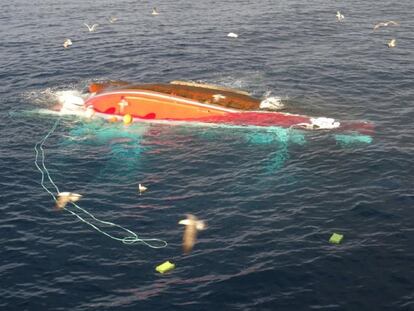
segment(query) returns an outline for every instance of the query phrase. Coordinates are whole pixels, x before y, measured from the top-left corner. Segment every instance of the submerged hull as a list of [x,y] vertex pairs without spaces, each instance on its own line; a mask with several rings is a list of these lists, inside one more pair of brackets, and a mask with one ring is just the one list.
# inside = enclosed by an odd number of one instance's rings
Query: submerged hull
[[106,86],[99,88],[95,86],[91,89],[98,92],[94,95],[91,95],[86,101],[84,105],[87,110],[91,110],[95,113],[108,118],[113,117],[118,118],[129,115],[136,119],[212,123],[244,126],[262,126],[266,127],[273,126],[301,128],[309,130],[321,130],[325,129],[343,131],[352,131],[366,134],[370,134],[373,129],[372,124],[365,122],[342,122],[329,118],[318,118],[282,112],[260,110],[260,100],[254,98],[243,92],[220,88],[214,88],[189,85],[159,84],[145,84],[135,86],[127,85],[111,87]]

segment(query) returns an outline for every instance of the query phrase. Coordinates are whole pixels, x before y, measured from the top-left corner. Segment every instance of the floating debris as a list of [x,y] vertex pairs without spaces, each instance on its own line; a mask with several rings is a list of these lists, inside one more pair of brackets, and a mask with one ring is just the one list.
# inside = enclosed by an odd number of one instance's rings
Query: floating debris
[[163,274],[174,269],[175,268],[175,264],[170,262],[171,261],[167,261],[163,263],[157,266],[156,266],[155,270],[160,273]]
[[335,244],[340,244],[344,236],[342,235],[343,234],[333,233],[329,240],[330,243]]
[[131,115],[129,114],[125,114],[127,115],[124,115],[123,119],[123,123],[126,125],[128,125],[132,123],[133,121],[133,119]]

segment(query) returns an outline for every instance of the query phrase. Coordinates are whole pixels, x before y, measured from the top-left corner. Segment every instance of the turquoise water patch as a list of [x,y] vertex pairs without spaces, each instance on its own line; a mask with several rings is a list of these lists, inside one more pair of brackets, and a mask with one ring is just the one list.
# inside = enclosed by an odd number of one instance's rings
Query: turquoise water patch
[[276,171],[280,169],[284,166],[286,162],[289,158],[289,147],[291,144],[304,145],[306,142],[305,136],[302,132],[295,130],[277,127],[272,128],[268,129],[264,132],[257,131],[249,134],[247,134],[247,142],[262,145],[274,145],[277,149],[273,154],[267,169],[270,172]]
[[289,146],[294,145],[304,145],[306,142],[305,134],[299,130],[280,127],[270,127],[266,128],[250,127],[238,127],[226,126],[228,127],[213,128],[200,132],[200,136],[207,139],[219,139],[223,136],[223,131],[226,131],[226,136],[232,135],[236,136],[243,141],[244,140],[249,144],[275,147],[276,151],[272,153],[267,170],[270,172],[277,170],[284,166],[285,162],[289,159]]
[[134,141],[140,140],[142,136],[147,130],[147,126],[141,124],[137,125],[126,126],[121,123],[117,124],[113,124],[100,120],[95,120],[92,122],[83,122],[74,128],[70,130],[69,134],[69,138],[75,141],[85,141],[85,144],[100,145],[111,143],[115,141],[125,141],[129,140]]
[[[143,136],[148,129],[148,125],[136,124],[126,126],[121,123],[114,124],[99,120],[93,120],[95,121],[78,123],[76,127],[72,128],[63,143],[66,146],[75,144],[83,146],[94,147],[98,147],[97,151],[103,154],[105,164],[99,171],[97,178],[105,178],[108,176],[118,175],[123,177],[135,174],[140,165],[142,152],[149,147],[143,147],[141,143]],[[92,152],[90,148],[84,152]]]
[[302,132],[296,130],[277,127],[273,127],[265,130],[265,132],[257,130],[247,134],[246,135],[248,142],[256,144],[271,144],[275,143],[282,144],[287,144],[291,143],[294,144],[303,145],[306,143],[305,136]]
[[349,135],[343,134],[335,134],[334,136],[337,143],[338,144],[343,147],[347,147],[352,146],[358,144],[368,144],[372,143],[373,139],[372,137],[368,135],[352,134],[347,134]]

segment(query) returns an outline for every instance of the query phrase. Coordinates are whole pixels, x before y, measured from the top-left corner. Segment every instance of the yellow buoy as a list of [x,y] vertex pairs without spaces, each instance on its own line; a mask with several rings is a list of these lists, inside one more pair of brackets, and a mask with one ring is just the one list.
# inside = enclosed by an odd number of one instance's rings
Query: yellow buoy
[[167,261],[161,264],[156,267],[156,271],[157,271],[162,274],[171,270],[175,268],[175,264],[174,264],[169,261]]
[[132,123],[133,121],[133,119],[131,115],[130,114],[126,114],[125,116],[124,114],[123,121],[125,125],[127,125]]

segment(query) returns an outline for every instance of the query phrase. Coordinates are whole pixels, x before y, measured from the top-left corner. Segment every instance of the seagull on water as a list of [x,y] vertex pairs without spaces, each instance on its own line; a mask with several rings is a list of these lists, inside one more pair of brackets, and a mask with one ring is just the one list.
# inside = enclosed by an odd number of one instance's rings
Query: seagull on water
[[88,28],[89,32],[94,32],[96,31],[96,27],[100,25],[98,24],[94,24],[91,26],[85,23],[83,24]]
[[66,204],[70,202],[75,202],[79,200],[82,196],[82,195],[76,193],[68,192],[62,192],[58,193],[56,201],[56,208],[61,209],[65,208]]
[[214,101],[214,102],[218,102],[222,99],[224,99],[227,97],[221,94],[215,94],[213,95],[212,96],[212,97]]
[[189,253],[192,249],[196,241],[197,233],[199,230],[203,230],[207,227],[206,226],[205,222],[190,214],[187,214],[187,218],[179,221],[179,224],[184,225],[185,225],[185,228],[183,238],[183,250],[185,254]]
[[398,26],[399,24],[399,23],[392,21],[389,21],[385,22],[381,22],[377,24],[374,26],[373,31],[374,31],[383,26],[393,25]]
[[340,13],[342,12],[338,11],[337,10],[336,17],[338,21],[342,21],[344,19],[344,15]]
[[155,15],[159,15],[159,13],[156,8],[155,6],[152,10],[152,13],[151,14],[155,16]]
[[119,19],[116,17],[110,17],[109,20],[110,23],[113,23],[117,21]]
[[391,39],[387,44],[388,47],[390,48],[394,48],[396,45],[396,39]]
[[229,32],[227,36],[233,38],[237,38],[238,36],[238,34],[231,32],[230,33]]
[[72,41],[69,39],[65,39],[64,44],[63,42],[63,47],[66,48],[67,48],[72,45]]
[[148,189],[148,188],[143,185],[140,183],[138,186],[139,195],[140,195]]

